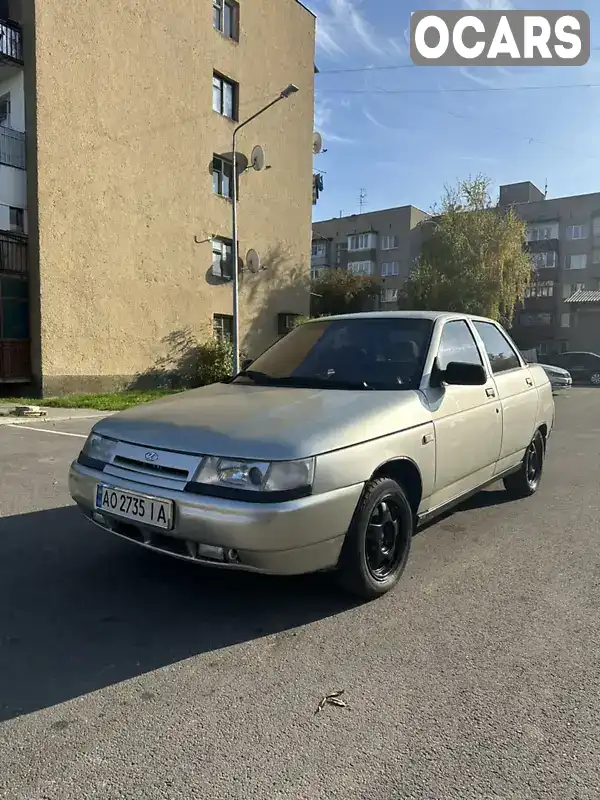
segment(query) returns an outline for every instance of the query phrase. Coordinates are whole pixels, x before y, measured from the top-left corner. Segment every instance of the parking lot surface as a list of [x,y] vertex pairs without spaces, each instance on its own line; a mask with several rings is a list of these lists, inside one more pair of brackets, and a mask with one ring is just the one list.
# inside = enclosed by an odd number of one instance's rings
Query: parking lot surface
[[[557,425],[550,444],[541,490],[530,500],[509,503],[500,486],[486,492],[415,537],[411,559],[399,588],[379,601],[359,606],[337,592],[327,575],[278,580],[206,570],[148,553],[89,525],[69,502],[67,469],[94,420],[0,426],[0,797],[16,800],[173,800],[183,798],[283,798],[375,800],[598,799],[600,790],[597,752],[600,744],[600,391],[582,388],[557,396]],[[347,706],[315,710],[323,694],[342,689]]]

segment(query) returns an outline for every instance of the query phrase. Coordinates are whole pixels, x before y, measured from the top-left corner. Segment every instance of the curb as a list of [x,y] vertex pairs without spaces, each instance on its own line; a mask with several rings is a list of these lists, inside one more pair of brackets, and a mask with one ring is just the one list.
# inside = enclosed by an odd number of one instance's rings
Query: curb
[[28,416],[24,416],[0,415],[0,426],[5,425],[25,425],[35,423],[50,423],[94,419],[103,418],[111,415],[116,412],[108,412],[100,413],[92,414],[62,414],[55,416],[42,416],[38,417]]

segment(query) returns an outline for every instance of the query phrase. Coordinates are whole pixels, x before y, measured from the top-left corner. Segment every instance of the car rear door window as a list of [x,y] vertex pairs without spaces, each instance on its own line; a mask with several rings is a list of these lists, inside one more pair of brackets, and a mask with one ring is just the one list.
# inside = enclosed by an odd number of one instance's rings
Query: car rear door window
[[456,362],[483,365],[482,359],[474,338],[466,322],[462,320],[455,320],[446,323],[443,329],[438,352],[438,366],[442,371],[446,369],[449,363]]
[[479,322],[474,322],[475,329],[481,338],[487,353],[493,373],[497,374],[522,367],[519,358],[514,348],[510,343],[506,336],[502,333],[498,327],[491,323]]

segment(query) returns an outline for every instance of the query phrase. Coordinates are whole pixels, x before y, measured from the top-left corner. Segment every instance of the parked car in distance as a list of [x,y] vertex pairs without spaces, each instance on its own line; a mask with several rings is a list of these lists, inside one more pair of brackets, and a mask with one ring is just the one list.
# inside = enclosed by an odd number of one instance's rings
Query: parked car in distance
[[565,369],[555,366],[544,364],[539,364],[544,370],[549,378],[552,389],[557,390],[572,387],[572,378],[570,373]]
[[450,313],[405,311],[368,313],[317,319],[296,327],[231,380],[164,398],[98,421],[70,471],[70,494],[88,517],[100,527],[147,548],[201,564],[285,575],[333,569],[344,587],[369,600],[395,586],[407,562],[415,528],[492,483],[502,479],[512,498],[532,496],[540,484],[547,444],[554,422],[554,399],[544,368],[526,364],[506,332],[492,320]]
[[574,383],[585,383],[600,387],[600,355],[589,352],[566,352],[557,355],[544,357],[549,364],[568,370]]

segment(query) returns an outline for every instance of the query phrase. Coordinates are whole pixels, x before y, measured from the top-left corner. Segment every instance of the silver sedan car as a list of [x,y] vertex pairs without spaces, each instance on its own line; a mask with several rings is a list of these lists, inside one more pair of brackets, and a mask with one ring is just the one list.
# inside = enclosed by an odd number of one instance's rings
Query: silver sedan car
[[439,312],[389,312],[312,320],[291,331],[232,380],[175,395],[113,415],[97,423],[70,472],[70,494],[88,517],[100,527],[147,548],[201,564],[275,574],[294,574],[333,569],[345,587],[362,597],[373,598],[389,590],[399,579],[408,558],[414,529],[489,484],[501,479],[513,497],[528,497],[538,489],[554,417],[554,403],[548,377],[540,366],[526,364],[505,331],[492,320]]

